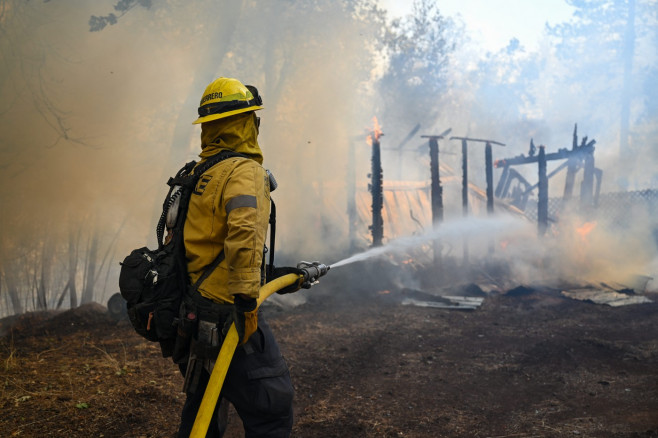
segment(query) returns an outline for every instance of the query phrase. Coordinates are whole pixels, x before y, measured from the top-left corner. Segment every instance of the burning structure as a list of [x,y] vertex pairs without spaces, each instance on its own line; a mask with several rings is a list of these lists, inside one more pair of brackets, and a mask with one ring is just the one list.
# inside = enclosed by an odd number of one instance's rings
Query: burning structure
[[374,118],[374,128],[368,139],[372,149],[371,168],[369,189],[372,195],[372,202],[371,206],[372,214],[372,224],[370,227],[372,234],[372,247],[381,246],[383,238],[383,220],[382,216],[383,202],[383,173],[381,161],[381,147],[379,139],[383,134],[379,126],[376,118]]
[[[610,240],[611,224],[619,224],[624,210],[643,210],[642,217],[647,218],[656,210],[658,196],[651,190],[635,193],[601,194],[603,171],[595,166],[594,154],[596,141],[585,137],[579,140],[576,126],[571,147],[552,152],[544,145],[536,146],[531,138],[528,154],[493,160],[493,146],[505,146],[503,142],[469,137],[449,137],[461,142],[461,175],[440,159],[439,141],[449,135],[450,129],[438,135],[423,135],[425,155],[429,147],[429,161],[418,160],[417,165],[429,164],[426,180],[384,179],[385,172],[382,157],[388,149],[382,146],[381,130],[377,124],[369,138],[371,149],[369,181],[367,185],[353,183],[354,190],[348,200],[348,211],[352,254],[368,247],[382,247],[404,236],[426,237],[394,263],[409,263],[429,273],[427,283],[433,287],[439,282],[472,280],[474,270],[480,274],[508,276],[501,282],[544,281],[555,282],[592,280],[600,271],[602,280],[610,280],[608,273],[620,280],[643,272],[634,272],[629,261],[619,262],[614,254],[632,238]],[[519,219],[508,230],[486,231],[487,222],[477,222],[450,236],[438,232],[447,220],[469,224],[468,218],[495,218],[501,215]],[[484,166],[477,162],[475,176],[482,172],[486,186],[483,190],[469,176],[469,143],[484,143]],[[642,239],[647,251],[639,251],[647,261],[655,250],[655,241],[658,235],[647,222],[650,239]],[[592,223],[586,244],[572,238],[585,223]],[[563,186],[560,198],[549,196],[549,181],[554,194],[562,170]],[[536,163],[536,182],[521,171]],[[458,215],[455,195],[461,187],[461,220]],[[608,253],[613,255],[609,262],[615,269],[602,268]],[[560,163],[550,171],[549,164],[553,162]],[[493,266],[494,273],[487,271],[486,266]],[[500,170],[495,185],[495,170]],[[579,186],[579,196],[573,196]],[[542,235],[548,239],[537,240]]]
[[[538,194],[537,214],[539,233],[543,235],[548,227],[548,180],[566,168],[566,180],[564,188],[563,202],[565,206],[572,198],[576,175],[579,170],[583,168],[583,177],[580,193],[580,202],[581,212],[586,216],[597,203],[600,194],[603,171],[594,167],[594,150],[595,140],[588,141],[586,136],[578,146],[577,124],[574,128],[572,150],[559,149],[557,153],[546,154],[544,145],[539,147],[539,153],[535,154],[536,148],[532,139],[528,156],[523,155],[511,158],[496,161],[495,166],[504,169],[496,189],[496,196],[500,198],[509,198],[511,203],[522,210],[526,209],[529,195],[537,188]],[[532,185],[517,171],[511,167],[531,163],[538,163],[538,182]],[[566,160],[548,175],[547,173],[547,161]],[[596,188],[594,188],[594,181],[596,177]]]

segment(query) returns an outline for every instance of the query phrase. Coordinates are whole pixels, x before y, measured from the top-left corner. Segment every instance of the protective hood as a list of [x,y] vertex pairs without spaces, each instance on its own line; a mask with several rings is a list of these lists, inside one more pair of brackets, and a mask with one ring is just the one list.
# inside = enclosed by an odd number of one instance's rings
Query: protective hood
[[246,155],[257,162],[262,165],[263,161],[263,155],[257,141],[258,131],[255,112],[250,112],[236,115],[201,124],[201,143],[202,151],[199,156],[204,159],[208,157],[216,154],[223,150],[231,150]]

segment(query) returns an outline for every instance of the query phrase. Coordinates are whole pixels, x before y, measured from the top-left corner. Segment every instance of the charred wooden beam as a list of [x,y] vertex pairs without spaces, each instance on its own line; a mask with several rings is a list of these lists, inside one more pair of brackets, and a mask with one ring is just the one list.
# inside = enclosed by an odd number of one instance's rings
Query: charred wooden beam
[[[485,156],[487,183],[487,210],[489,214],[493,214],[494,199],[493,188],[493,164],[491,146],[493,144],[501,146],[505,146],[505,144],[497,141],[492,140],[464,137],[460,137],[452,136],[450,140],[461,140],[462,144],[462,200],[463,216],[468,216],[468,155],[467,157],[468,141],[475,142],[485,143]],[[468,246],[466,240],[464,243],[464,261],[468,262]],[[490,250],[494,247],[490,245]]]
[[503,193],[506,193],[508,189],[508,179],[509,171],[510,169],[508,165],[503,168],[503,172],[500,179],[499,180],[495,190],[495,196],[500,198],[504,197]]
[[[466,168],[467,164],[467,141],[485,143],[485,162],[487,183],[487,187],[486,191],[487,195],[487,209],[490,215],[493,213],[494,200],[493,177],[493,167],[492,150],[491,145],[505,146],[505,144],[494,140],[481,139],[466,137],[456,137],[452,136],[451,140],[462,140],[462,153],[463,175],[467,174]],[[467,179],[465,175],[462,182],[462,199],[467,201]],[[467,214],[467,206],[465,211]]]
[[[462,149],[462,206],[463,216],[466,217],[468,216],[468,165],[467,142],[465,139],[461,139]],[[467,264],[469,259],[469,254],[467,237],[464,236],[463,252],[463,256],[464,264]]]
[[[429,138],[430,162],[431,184],[431,196],[432,218],[434,228],[443,221],[443,195],[440,177],[439,158],[439,146],[438,141],[451,132],[451,128],[438,135],[424,135],[420,138]],[[433,245],[434,261],[437,265],[440,261],[441,249],[440,242],[435,240]]]
[[548,188],[547,165],[545,150],[544,146],[539,146],[538,163],[538,205],[537,209],[538,217],[538,233],[541,237],[545,234],[548,228]]
[[493,169],[492,150],[491,143],[487,141],[485,148],[485,158],[486,180],[487,207],[487,211],[489,215],[493,215],[494,209],[493,179]]
[[462,200],[462,204],[463,216],[468,216],[468,165],[467,142],[465,139],[462,139]]
[[[548,174],[547,177],[549,179],[556,175],[558,173],[563,169],[568,166],[568,161],[561,164],[555,169]],[[530,186],[527,187],[523,193],[523,195],[527,195],[531,193],[535,189],[539,186],[539,181],[537,184]]]
[[439,147],[438,140],[443,138],[452,130],[451,128],[438,135],[424,135],[420,138],[429,138],[430,162],[431,184],[431,194],[432,216],[433,224],[435,225],[443,221],[443,195],[440,177],[439,160]]
[[432,214],[433,222],[435,225],[443,221],[443,205],[442,188],[440,179],[439,162],[439,148],[437,138],[432,138],[429,140],[430,154],[431,180],[431,192]]
[[491,140],[473,138],[465,137],[457,137],[453,136],[452,138],[451,136],[451,140],[456,139],[469,141],[476,142],[488,143],[497,145],[502,146],[507,146],[503,143]]
[[[545,154],[546,161],[551,161],[555,160],[566,159],[577,156],[580,158],[584,158],[588,154],[594,152],[594,144],[596,144],[596,140],[591,140],[590,142],[584,145],[580,146],[575,150],[569,150],[565,148],[560,149],[555,153]],[[498,168],[509,166],[534,163],[538,162],[538,156],[530,156],[520,155],[516,157],[505,159],[496,160],[494,166]]]
[[383,218],[382,214],[383,206],[383,172],[381,164],[381,148],[378,136],[374,132],[371,134],[372,144],[371,179],[370,189],[372,196],[372,220],[371,231],[373,240],[372,245],[374,247],[381,246],[383,239]]
[[581,207],[583,211],[586,215],[593,206],[594,177],[595,170],[593,150],[585,155],[584,164],[584,171],[583,180],[581,184],[581,193],[580,191]]

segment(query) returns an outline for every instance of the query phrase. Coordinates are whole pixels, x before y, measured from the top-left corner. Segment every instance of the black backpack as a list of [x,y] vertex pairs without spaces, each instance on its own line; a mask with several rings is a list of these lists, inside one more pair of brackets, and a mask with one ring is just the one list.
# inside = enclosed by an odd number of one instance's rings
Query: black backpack
[[[156,229],[158,244],[158,250],[151,250],[146,247],[135,249],[121,263],[119,282],[120,293],[126,301],[128,316],[135,330],[146,339],[160,343],[164,358],[172,355],[177,333],[177,323],[181,301],[187,290],[197,291],[200,285],[221,262],[225,258],[222,251],[193,286],[189,284],[183,235],[183,231],[190,197],[197,185],[204,172],[224,159],[243,155],[229,151],[222,151],[201,164],[195,169],[197,163],[192,161],[179,170],[176,175],[167,182],[170,188],[163,204],[163,210]],[[164,236],[165,228],[169,234]]]

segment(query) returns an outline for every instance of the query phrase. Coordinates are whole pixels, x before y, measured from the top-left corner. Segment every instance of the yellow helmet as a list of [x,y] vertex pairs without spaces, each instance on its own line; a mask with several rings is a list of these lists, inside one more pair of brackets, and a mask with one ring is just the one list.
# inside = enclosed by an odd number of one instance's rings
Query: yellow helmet
[[262,100],[255,87],[248,85],[244,85],[236,79],[220,77],[208,85],[203,94],[198,111],[199,118],[194,121],[193,124],[203,123],[250,111],[254,111],[262,109]]

